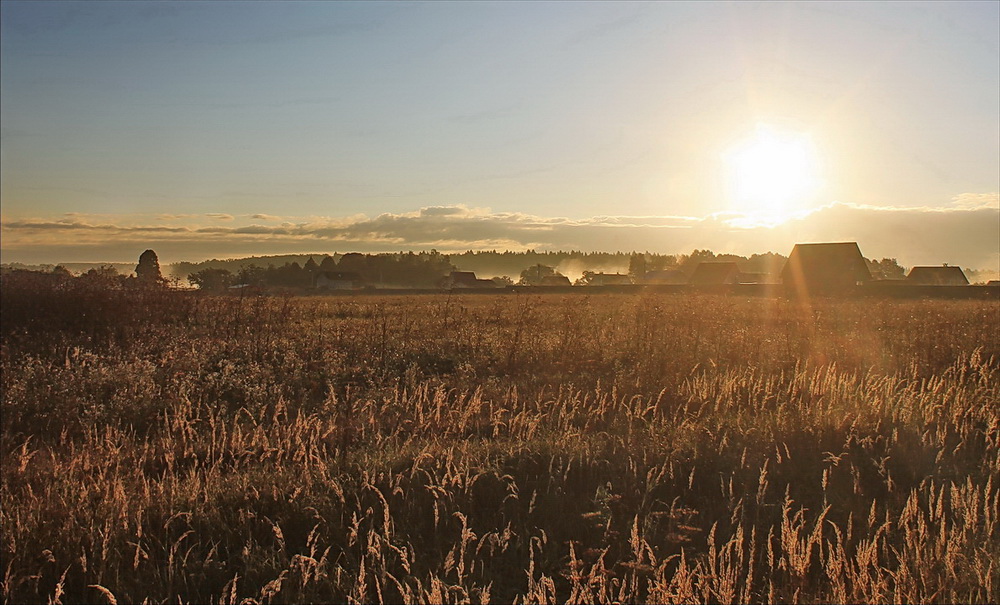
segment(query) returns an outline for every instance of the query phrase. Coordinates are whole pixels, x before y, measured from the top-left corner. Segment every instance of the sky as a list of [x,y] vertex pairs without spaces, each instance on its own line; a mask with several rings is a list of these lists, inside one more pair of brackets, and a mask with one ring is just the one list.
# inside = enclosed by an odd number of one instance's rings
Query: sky
[[731,253],[788,252],[796,241],[857,241],[868,258],[895,257],[904,265],[948,263],[1000,271],[1000,2],[808,2],[22,2],[3,0],[0,14],[0,260],[31,263],[126,261],[153,247],[163,262],[298,252],[501,249],[687,252],[696,247]]

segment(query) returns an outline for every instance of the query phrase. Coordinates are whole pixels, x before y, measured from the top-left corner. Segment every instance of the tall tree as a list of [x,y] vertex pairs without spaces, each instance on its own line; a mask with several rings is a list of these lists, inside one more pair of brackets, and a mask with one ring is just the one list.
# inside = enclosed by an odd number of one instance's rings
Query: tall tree
[[895,258],[882,258],[879,262],[874,259],[867,260],[870,271],[875,279],[904,279],[906,271],[904,267],[900,266]]
[[336,271],[338,267],[337,263],[333,257],[326,255],[322,260],[319,266],[319,270],[326,272],[327,271]]
[[264,285],[265,269],[254,264],[242,266],[236,276],[235,283],[240,285],[255,286],[260,286]]
[[137,278],[140,284],[153,286],[164,285],[166,281],[162,276],[157,255],[153,250],[147,248],[140,256],[135,270]]
[[367,258],[365,255],[358,253],[348,253],[343,255],[333,269],[348,272],[356,272],[362,275],[368,267]]
[[633,253],[630,258],[628,274],[633,278],[637,280],[642,278],[647,271],[647,267],[646,258],[644,254]]

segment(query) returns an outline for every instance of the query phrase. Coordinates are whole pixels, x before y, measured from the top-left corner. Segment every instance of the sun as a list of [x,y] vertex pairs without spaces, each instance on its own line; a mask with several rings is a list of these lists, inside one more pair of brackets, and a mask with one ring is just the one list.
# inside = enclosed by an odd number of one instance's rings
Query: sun
[[728,193],[734,211],[757,220],[775,223],[783,222],[798,212],[808,208],[819,188],[820,184],[817,156],[812,140],[806,135],[779,131],[769,126],[758,126],[754,134],[733,146],[724,156],[727,172]]

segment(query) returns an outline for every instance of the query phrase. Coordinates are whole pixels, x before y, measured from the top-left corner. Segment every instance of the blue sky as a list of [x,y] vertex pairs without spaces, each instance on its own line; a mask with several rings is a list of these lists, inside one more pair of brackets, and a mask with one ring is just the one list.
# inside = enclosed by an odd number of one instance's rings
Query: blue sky
[[[991,268],[1000,263],[1000,3],[766,3],[442,2],[438,3],[228,2],[5,2],[0,3],[3,261],[128,260],[152,244],[168,260],[269,252],[476,248],[480,247],[687,250],[692,246],[743,253],[788,250],[795,240],[837,238],[856,239],[878,224],[897,234],[860,242],[866,255],[896,255],[912,264],[946,262]],[[761,123],[810,139],[823,178],[781,227],[748,227],[726,189],[724,153]],[[954,229],[932,245],[904,235],[924,232],[947,212]]]

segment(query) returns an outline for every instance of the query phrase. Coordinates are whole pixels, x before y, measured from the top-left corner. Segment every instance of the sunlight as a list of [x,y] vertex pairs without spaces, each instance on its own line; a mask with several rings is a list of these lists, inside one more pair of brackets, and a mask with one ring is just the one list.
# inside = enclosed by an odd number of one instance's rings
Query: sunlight
[[753,135],[733,146],[724,156],[728,180],[729,197],[735,211],[750,218],[769,223],[777,224],[808,208],[808,203],[817,191],[820,183],[815,150],[811,140],[805,135],[777,131],[767,126],[758,126]]

